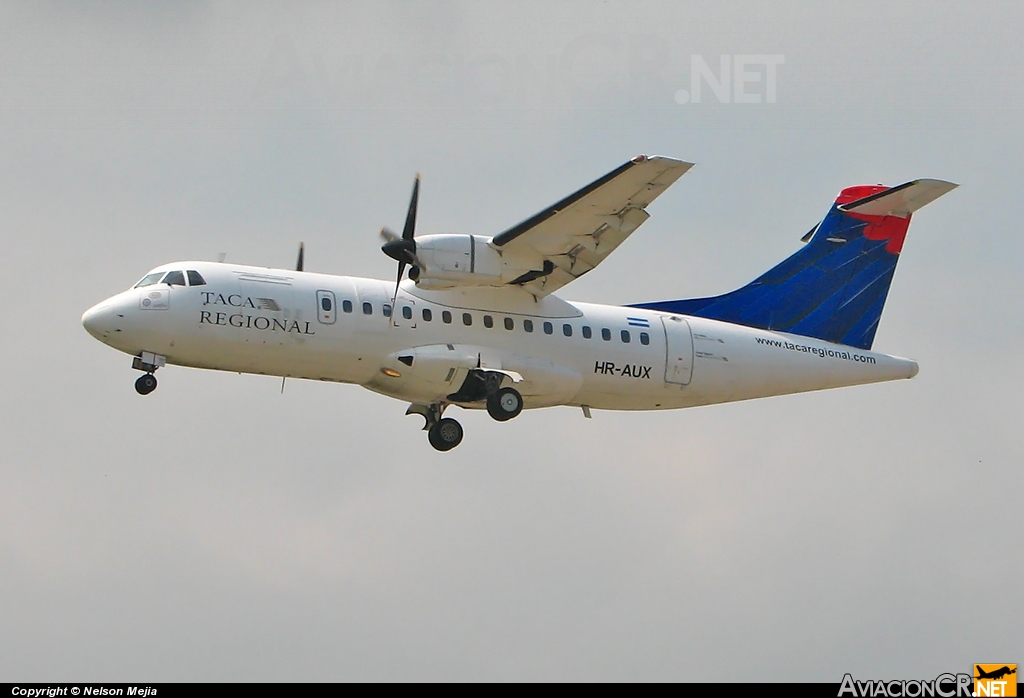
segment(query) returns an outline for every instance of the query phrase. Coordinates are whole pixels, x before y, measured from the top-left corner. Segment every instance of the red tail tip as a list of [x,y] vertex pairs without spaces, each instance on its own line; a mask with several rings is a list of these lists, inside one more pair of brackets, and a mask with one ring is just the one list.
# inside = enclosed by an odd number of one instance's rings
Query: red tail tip
[[861,185],[848,187],[842,190],[835,200],[835,204],[839,205],[849,203],[876,194],[886,191],[891,188],[880,184],[878,185]]

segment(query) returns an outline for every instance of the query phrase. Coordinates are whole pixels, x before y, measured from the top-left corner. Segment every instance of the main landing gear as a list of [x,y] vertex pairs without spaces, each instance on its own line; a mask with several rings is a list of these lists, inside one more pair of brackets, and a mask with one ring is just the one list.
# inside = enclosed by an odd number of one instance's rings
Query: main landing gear
[[451,418],[442,418],[434,424],[428,430],[428,442],[438,451],[445,452],[454,448],[460,444],[464,435],[464,431],[459,422]]
[[157,387],[157,380],[153,374],[159,368],[166,364],[166,358],[162,356],[153,354],[149,352],[143,352],[138,356],[134,356],[132,365],[134,369],[144,371],[144,374],[137,379],[135,383],[135,389],[141,395],[147,395],[153,392]]
[[[502,422],[515,418],[522,412],[524,402],[520,393],[512,387],[500,387],[505,375],[497,372],[472,371],[459,391],[446,397],[451,401],[460,404],[485,404],[488,414],[497,421]],[[441,417],[448,403],[437,403],[429,405],[415,402],[407,409],[406,414],[418,414],[425,418],[425,429],[428,433],[428,441],[436,450],[444,452],[451,450],[460,444],[464,435],[463,428],[455,419]]]
[[442,415],[448,404],[435,403],[430,405],[414,403],[407,409],[406,414],[418,414],[425,419],[424,430],[428,431],[428,442],[437,450],[443,452],[449,451],[460,444],[465,433],[460,423],[451,418],[443,418]]
[[506,387],[487,397],[487,410],[489,415],[497,421],[502,422],[512,419],[520,414],[523,408],[523,400],[519,392],[510,387]]

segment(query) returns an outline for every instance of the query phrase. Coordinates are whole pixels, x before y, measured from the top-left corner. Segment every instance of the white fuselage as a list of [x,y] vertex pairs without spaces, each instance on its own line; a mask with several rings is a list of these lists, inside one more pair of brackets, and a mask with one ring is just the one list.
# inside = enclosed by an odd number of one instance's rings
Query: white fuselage
[[204,262],[166,264],[162,269],[198,269],[207,283],[197,286],[151,285],[122,292],[88,310],[82,322],[98,340],[134,356],[144,352],[165,357],[168,364],[229,371],[351,383],[416,404],[464,403],[450,399],[473,368],[503,372],[522,395],[526,407],[573,405],[612,410],[669,409],[914,377],[919,369],[914,361],[788,334],[634,308],[567,302],[553,296],[539,298],[516,288],[460,288],[426,291],[405,280],[394,302],[394,285],[385,281]]

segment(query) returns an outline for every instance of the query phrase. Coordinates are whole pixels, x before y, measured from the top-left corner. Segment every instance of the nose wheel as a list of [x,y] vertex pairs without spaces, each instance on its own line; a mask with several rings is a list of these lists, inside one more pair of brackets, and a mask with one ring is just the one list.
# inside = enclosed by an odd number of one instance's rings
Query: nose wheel
[[432,425],[428,431],[428,442],[437,450],[443,452],[449,451],[459,445],[463,439],[464,433],[462,426],[455,419],[449,418],[442,418]]
[[148,395],[156,389],[157,385],[157,380],[152,373],[147,373],[140,376],[135,383],[135,390],[141,395]]
[[132,368],[145,372],[135,381],[135,389],[141,395],[148,395],[156,389],[157,385],[157,380],[153,374],[156,370],[166,365],[166,357],[149,352],[143,351],[138,356],[133,357]]

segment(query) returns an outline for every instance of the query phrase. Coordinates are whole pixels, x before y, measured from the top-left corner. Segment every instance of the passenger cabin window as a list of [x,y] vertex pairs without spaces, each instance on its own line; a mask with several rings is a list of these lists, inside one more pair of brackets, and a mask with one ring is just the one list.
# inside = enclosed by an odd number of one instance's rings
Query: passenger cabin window
[[342,304],[342,308],[345,313],[352,313],[353,309],[353,303],[349,300],[343,300]]
[[504,325],[505,329],[509,331],[514,330],[514,320],[507,316],[504,320]]
[[175,270],[167,273],[163,280],[163,283],[170,285],[186,286],[184,272]]
[[323,296],[321,299],[321,306],[322,310],[329,313],[332,309],[333,304],[332,303],[331,298],[327,296]]
[[187,273],[188,282],[190,286],[196,286],[207,285],[204,279],[198,272],[194,270],[188,270]]
[[543,324],[543,330],[545,334],[551,335],[553,332],[553,327],[552,323],[545,321]]
[[588,326],[582,326],[582,334],[585,339],[592,339],[592,329]]
[[446,324],[452,324],[452,313],[446,310],[442,312],[442,321]]
[[368,315],[372,315],[372,304],[369,302],[363,302],[362,306],[363,314]]
[[647,332],[640,332],[640,340],[641,344],[646,346],[650,344],[650,338]]
[[611,341],[611,333],[610,329],[606,328],[602,328],[601,333],[602,339],[605,341]]
[[532,333],[534,329],[534,324],[532,320],[528,319],[523,319],[523,329],[528,333]]
[[432,310],[425,308],[422,311],[422,319],[426,322],[432,321]]
[[493,328],[493,317],[489,315],[484,315],[483,319],[483,323],[486,328]]
[[465,326],[472,326],[472,315],[469,313],[463,313],[462,318],[463,322]]
[[630,343],[631,339],[630,332],[627,330],[621,330],[620,335],[622,343]]
[[391,317],[392,313],[392,306],[389,304],[384,304],[382,308],[382,314],[386,317]]
[[164,274],[164,272],[157,272],[155,273],[151,273],[147,275],[134,286],[134,288],[138,288],[156,284]]
[[573,331],[572,326],[567,323],[563,325],[563,332],[564,336],[568,337],[572,337]]
[[413,315],[412,308],[408,306],[403,306],[402,311],[403,318],[408,319],[406,320],[411,320]]

